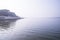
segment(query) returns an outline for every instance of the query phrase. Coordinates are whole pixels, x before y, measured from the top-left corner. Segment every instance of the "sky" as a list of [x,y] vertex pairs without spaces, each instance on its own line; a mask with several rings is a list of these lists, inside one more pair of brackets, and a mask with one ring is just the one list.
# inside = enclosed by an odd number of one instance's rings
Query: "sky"
[[9,9],[11,11],[16,13],[16,15],[23,17],[60,17],[60,0],[0,0],[0,9]]

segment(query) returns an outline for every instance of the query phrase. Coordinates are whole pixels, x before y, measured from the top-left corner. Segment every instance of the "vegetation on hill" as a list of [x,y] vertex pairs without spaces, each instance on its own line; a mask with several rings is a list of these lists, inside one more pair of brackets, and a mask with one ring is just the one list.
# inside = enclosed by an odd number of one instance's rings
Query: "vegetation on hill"
[[1,10],[0,11],[0,16],[9,16],[16,17],[16,14],[15,13],[10,11],[11,10],[3,9]]

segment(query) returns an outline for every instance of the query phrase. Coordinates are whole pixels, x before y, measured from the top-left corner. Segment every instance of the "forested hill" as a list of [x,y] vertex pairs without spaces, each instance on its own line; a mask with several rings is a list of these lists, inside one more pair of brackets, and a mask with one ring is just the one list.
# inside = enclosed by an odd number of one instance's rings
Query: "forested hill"
[[11,10],[3,9],[1,10],[0,11],[0,16],[11,16],[16,17],[16,14],[15,13],[10,11]]

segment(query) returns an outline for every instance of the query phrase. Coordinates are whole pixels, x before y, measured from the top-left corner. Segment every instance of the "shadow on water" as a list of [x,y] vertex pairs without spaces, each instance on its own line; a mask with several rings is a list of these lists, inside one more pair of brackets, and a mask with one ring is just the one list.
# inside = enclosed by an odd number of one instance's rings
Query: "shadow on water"
[[0,20],[0,30],[6,30],[13,26],[14,26],[14,25],[17,20]]

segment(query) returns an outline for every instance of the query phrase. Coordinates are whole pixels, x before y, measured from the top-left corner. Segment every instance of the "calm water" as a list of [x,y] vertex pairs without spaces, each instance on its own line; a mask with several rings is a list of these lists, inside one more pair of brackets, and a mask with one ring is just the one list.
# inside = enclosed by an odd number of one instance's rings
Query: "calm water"
[[24,18],[26,19],[16,20],[18,21],[12,20],[0,20],[0,40],[60,40],[60,18]]

